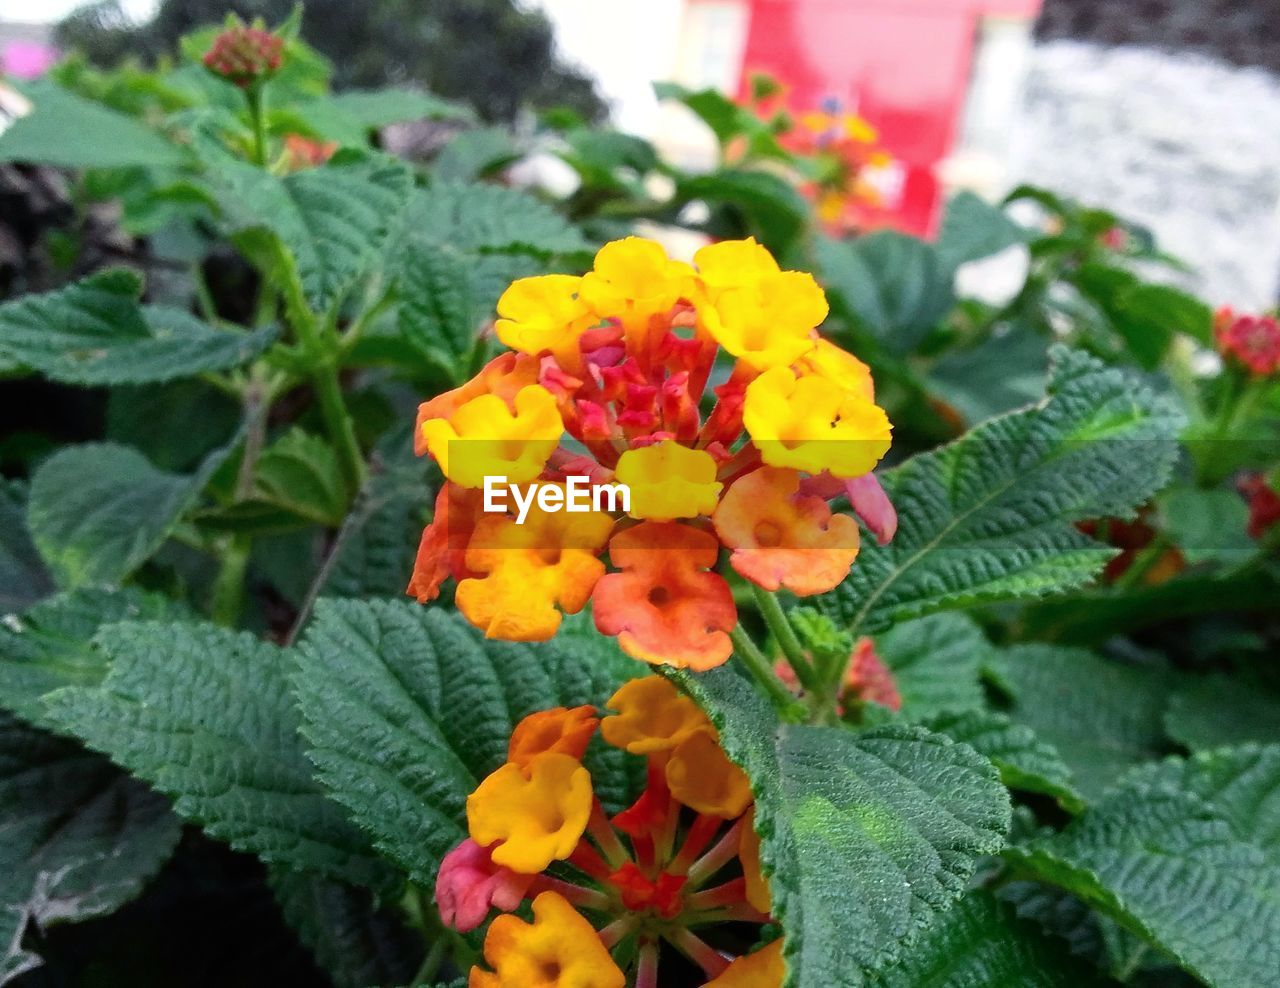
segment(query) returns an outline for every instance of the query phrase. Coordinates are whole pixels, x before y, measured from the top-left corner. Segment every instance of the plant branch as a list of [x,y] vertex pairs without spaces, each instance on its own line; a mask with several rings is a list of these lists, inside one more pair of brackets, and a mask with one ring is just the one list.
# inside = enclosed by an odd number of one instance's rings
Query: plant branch
[[787,715],[796,704],[795,698],[774,672],[767,658],[739,623],[730,633],[735,653],[746,667],[753,677],[765,690],[777,710]]
[[751,583],[750,588],[762,616],[783,654],[795,672],[802,686],[811,693],[820,693],[823,686],[808,656],[775,594]]

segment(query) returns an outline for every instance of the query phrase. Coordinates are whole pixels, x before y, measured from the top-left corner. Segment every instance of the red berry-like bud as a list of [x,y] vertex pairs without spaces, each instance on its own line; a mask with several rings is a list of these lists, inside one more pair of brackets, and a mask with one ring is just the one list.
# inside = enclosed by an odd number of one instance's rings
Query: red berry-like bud
[[243,88],[247,87],[257,80],[267,78],[280,68],[283,57],[284,39],[261,27],[235,25],[218,35],[203,59],[204,65],[212,72]]
[[1256,376],[1269,376],[1280,370],[1280,323],[1271,315],[1253,316],[1235,314],[1230,308],[1224,308],[1217,313],[1214,326],[1215,338],[1219,351],[1225,356],[1239,362]]

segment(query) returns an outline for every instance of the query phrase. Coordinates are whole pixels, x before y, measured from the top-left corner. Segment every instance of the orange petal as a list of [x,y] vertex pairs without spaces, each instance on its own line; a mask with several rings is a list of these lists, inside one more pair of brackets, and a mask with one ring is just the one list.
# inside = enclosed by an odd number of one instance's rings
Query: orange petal
[[535,712],[522,719],[513,730],[509,743],[508,760],[523,767],[535,756],[547,752],[557,752],[581,760],[599,722],[593,707],[584,705],[572,708],[561,707]]
[[711,533],[676,522],[646,522],[620,532],[610,541],[610,559],[622,572],[606,574],[596,585],[592,598],[596,627],[605,634],[618,636],[620,646],[631,656],[651,663],[703,670],[723,664],[733,651],[728,633],[737,623],[737,612],[729,586],[721,576],[705,570],[715,565],[719,543]]
[[603,718],[601,730],[606,742],[634,754],[645,755],[671,750],[696,733],[714,733],[714,729],[706,715],[691,698],[679,692],[674,685],[661,676],[652,675],[632,680],[620,687],[608,701],[606,706],[618,712]]
[[516,394],[524,387],[537,383],[539,378],[539,362],[537,358],[523,354],[506,352],[492,360],[473,378],[461,386],[422,403],[419,407],[414,430],[415,453],[420,456],[426,454],[427,448],[422,426],[427,420],[451,417],[460,407],[474,398],[487,394],[496,395],[514,409],[513,403]]
[[844,579],[859,550],[859,525],[850,517],[832,514],[826,502],[820,497],[799,494],[800,474],[793,470],[763,466],[734,482],[713,515],[713,523],[722,542],[733,551],[729,562],[739,574],[771,592],[783,587],[801,597],[830,591]]
[[473,967],[469,981],[470,988],[624,988],[625,978],[591,924],[556,892],[543,892],[532,902],[533,922],[528,923],[514,915],[498,916],[491,925],[484,943],[484,959],[494,970],[494,974]]

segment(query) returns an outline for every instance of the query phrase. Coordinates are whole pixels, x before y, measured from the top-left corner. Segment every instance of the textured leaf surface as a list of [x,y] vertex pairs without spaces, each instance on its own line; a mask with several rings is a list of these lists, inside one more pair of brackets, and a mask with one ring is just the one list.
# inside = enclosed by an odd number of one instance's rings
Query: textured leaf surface
[[895,352],[904,353],[920,342],[947,314],[955,302],[951,286],[954,270],[946,266],[937,249],[923,240],[893,231],[882,231],[853,240],[839,241],[823,239],[818,244],[818,258],[834,309],[850,319]]
[[984,706],[984,696],[980,680],[980,670],[993,653],[993,648],[973,619],[957,614],[940,614],[900,624],[875,638],[876,653],[890,669],[903,702],[902,713],[913,720],[921,720],[943,712],[972,710]]
[[141,282],[135,273],[111,268],[60,290],[27,296],[0,306],[0,361],[31,369],[58,382],[83,385],[106,385],[152,383],[242,365],[258,355],[274,340],[274,329],[248,333],[216,329],[178,309],[139,305]]
[[699,677],[681,676],[681,682],[707,710],[719,729],[726,750],[752,778],[764,870],[770,876],[775,914],[785,932],[791,984],[810,988],[866,985],[866,972],[901,956],[903,946],[962,894],[980,856],[1000,848],[1009,823],[1009,800],[990,763],[971,749],[920,728],[883,727],[859,735],[841,729],[777,724],[770,707],[739,676],[724,668]]
[[[180,834],[180,826],[165,800],[103,759],[70,741],[27,726],[6,714],[0,714],[0,909],[17,937],[28,920],[43,924],[61,921],[77,921],[108,913],[136,896],[172,853]],[[3,964],[15,964],[14,952],[7,941],[9,957]]]
[[183,165],[185,156],[180,148],[137,120],[47,82],[37,82],[28,88],[34,110],[28,115],[14,120],[0,136],[0,161],[16,161],[75,168],[170,167]]
[[1164,718],[1164,725],[1168,736],[1194,752],[1249,742],[1280,743],[1280,694],[1260,683],[1219,674],[1190,681],[1171,696]]
[[1057,800],[1064,807],[1074,812],[1083,808],[1083,799],[1074,786],[1072,772],[1054,747],[1040,739],[1029,727],[1014,723],[1004,714],[992,711],[970,711],[965,713],[940,715],[926,720],[923,726],[971,746],[995,764],[1005,785],[1012,789],[1045,794]]
[[194,475],[177,475],[160,471],[132,448],[103,443],[66,447],[42,463],[32,479],[27,521],[35,543],[60,585],[68,587],[117,583],[129,575],[157,550],[184,512],[195,503],[207,480],[227,456],[226,448],[209,455]]
[[542,256],[581,252],[589,248],[581,233],[550,207],[521,190],[494,185],[437,182],[415,194],[405,217],[405,227],[434,245],[449,245],[458,250],[481,252],[523,252]]
[[225,155],[215,154],[213,159],[226,189],[224,200],[233,227],[241,230],[268,229],[292,254],[303,290],[312,307],[323,312],[345,294],[374,261],[397,219],[402,215],[411,187],[411,176],[404,164],[393,159],[374,156],[344,155],[322,168],[307,169],[282,178]]
[[966,191],[956,195],[947,204],[936,249],[945,268],[953,270],[961,264],[985,258],[1025,241],[1026,235],[1022,228],[1012,221],[1002,208],[988,203],[974,193]]
[[1045,988],[1083,988],[1110,983],[1073,956],[1062,942],[1050,938],[1032,923],[1017,918],[1012,908],[995,900],[988,892],[972,891],[946,912],[915,944],[901,963],[874,976],[869,984],[886,988]]
[[[464,837],[464,800],[483,777],[503,763],[512,726],[525,714],[554,706],[603,703],[620,681],[644,674],[644,669],[614,650],[608,640],[564,631],[552,642],[526,645],[486,641],[459,616],[403,602],[321,600],[303,641],[295,686],[312,758],[326,787],[373,836],[377,845],[425,887],[432,888],[440,858]],[[628,780],[622,752],[599,751],[588,763],[601,798],[613,804]]]
[[422,959],[423,947],[421,934],[406,927],[400,915],[388,908],[378,908],[370,892],[328,879],[315,873],[278,869],[271,873],[270,882],[286,920],[313,954],[317,963],[337,988],[366,988],[371,985],[408,984]]
[[380,442],[371,459],[370,476],[344,524],[331,566],[322,587],[322,594],[329,596],[362,597],[374,596],[401,597],[408,582],[428,505],[433,499],[429,462],[413,454],[409,427],[394,431]]
[[1107,369],[1086,354],[1054,347],[1047,399],[1041,405],[986,422],[946,447],[913,458],[882,477],[901,521],[897,536],[888,546],[865,543],[850,576],[831,594],[819,599],[830,615],[854,633],[873,631],[893,621],[977,602],[1038,595],[1084,583],[1115,553],[1078,532],[1073,523],[1087,518],[1127,514],[1162,486],[1177,455],[1175,436],[1183,418],[1176,409],[1119,371]]
[[341,524],[346,514],[351,494],[334,450],[325,440],[294,427],[264,450],[258,462],[254,477],[253,499],[282,509],[309,521],[333,527]]
[[297,732],[298,718],[287,686],[287,655],[270,643],[208,624],[166,624],[146,622],[113,625],[100,632],[96,643],[110,658],[110,672],[100,687],[69,687],[50,696],[46,702],[53,721],[174,799],[174,809],[213,836],[272,863],[314,870],[362,884],[385,886],[388,877],[340,806],[326,798],[314,781]]
[[185,606],[170,598],[132,588],[112,589],[83,588],[50,597],[0,625],[0,706],[30,722],[49,726],[44,717],[43,696],[65,685],[98,685],[106,672],[106,656],[91,644],[98,627],[123,620],[175,618],[188,615]]
[[1171,760],[1135,771],[1103,801],[1057,836],[1005,851],[1010,860],[1039,879],[1063,887],[1153,941],[1208,984],[1217,988],[1271,988],[1280,964],[1280,747],[1248,746],[1203,754],[1187,761]]
[[421,237],[411,235],[405,239],[405,250],[400,254],[399,287],[401,298],[399,321],[401,331],[409,342],[447,373],[450,379],[460,383],[465,378],[468,357],[474,347],[480,320],[480,310],[471,272],[471,259],[448,247],[424,242]]
[[54,584],[31,537],[26,518],[27,488],[21,481],[0,479],[0,614],[22,610],[54,590]]
[[1160,756],[1165,750],[1162,720],[1171,681],[1164,669],[1126,665],[1102,658],[1086,650],[1028,643],[1001,651],[991,663],[997,682],[1012,696],[1010,718],[1031,728],[1039,738],[1053,745],[1073,771],[1079,790],[1090,799],[1100,795],[1131,766]]

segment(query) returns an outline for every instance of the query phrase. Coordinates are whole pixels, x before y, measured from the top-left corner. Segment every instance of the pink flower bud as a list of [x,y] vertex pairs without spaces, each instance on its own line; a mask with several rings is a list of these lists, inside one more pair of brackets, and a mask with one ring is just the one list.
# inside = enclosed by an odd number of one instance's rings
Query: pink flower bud
[[513,911],[522,900],[535,876],[520,874],[493,862],[489,851],[467,838],[445,856],[437,876],[435,895],[441,918],[446,925],[463,934],[482,925],[491,907],[506,912]]

